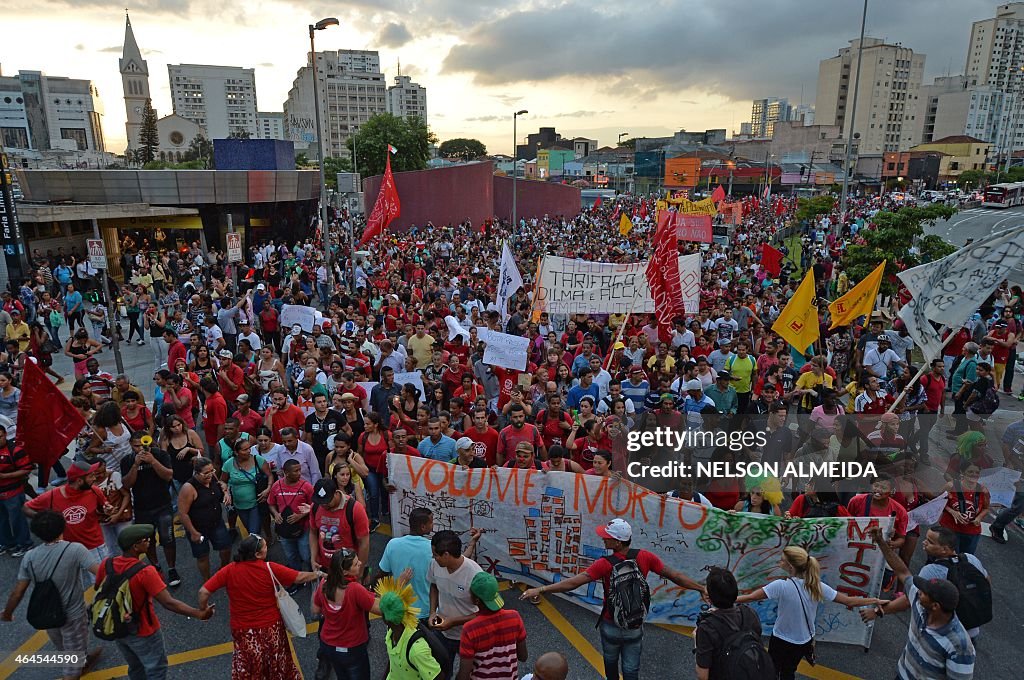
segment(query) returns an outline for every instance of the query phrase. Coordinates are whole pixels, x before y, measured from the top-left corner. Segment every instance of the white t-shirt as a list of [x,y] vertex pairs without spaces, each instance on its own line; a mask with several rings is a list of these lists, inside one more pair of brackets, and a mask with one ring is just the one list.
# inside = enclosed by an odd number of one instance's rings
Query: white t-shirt
[[[476,562],[468,558],[464,558],[463,564],[454,572],[450,572],[432,559],[427,574],[427,582],[436,586],[438,590],[438,610],[441,616],[446,618],[468,616],[477,613],[477,607],[472,604],[470,588],[473,577],[483,570]],[[461,636],[462,625],[447,629],[443,633],[446,637],[453,640],[459,640]]]
[[[818,603],[812,599],[811,595],[807,590],[802,579],[794,578],[776,580],[765,585],[763,589],[769,599],[778,601],[778,612],[772,635],[792,644],[800,645],[809,642],[813,636],[813,631],[808,629],[808,621],[813,628],[816,616]],[[821,583],[821,591],[825,602],[832,602],[838,593],[825,583]]]
[[250,345],[254,351],[259,351],[262,347],[262,342],[259,335],[252,331],[248,334],[244,334],[240,333],[237,338],[239,341],[244,339],[249,341]]

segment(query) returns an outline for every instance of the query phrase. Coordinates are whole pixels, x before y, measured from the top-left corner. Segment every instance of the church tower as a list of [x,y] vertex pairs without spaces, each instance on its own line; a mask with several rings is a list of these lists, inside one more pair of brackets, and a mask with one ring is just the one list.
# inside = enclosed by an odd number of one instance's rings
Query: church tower
[[119,61],[119,67],[122,78],[123,92],[127,115],[126,126],[128,149],[137,148],[143,117],[143,110],[146,102],[150,97],[148,65],[142,56],[134,35],[129,17],[126,12],[126,26],[122,57]]

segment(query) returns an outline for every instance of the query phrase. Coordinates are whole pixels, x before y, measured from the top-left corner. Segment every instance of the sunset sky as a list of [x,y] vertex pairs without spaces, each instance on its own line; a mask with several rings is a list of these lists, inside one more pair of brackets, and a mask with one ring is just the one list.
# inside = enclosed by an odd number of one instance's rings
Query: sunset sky
[[[620,131],[635,136],[659,136],[683,129],[725,128],[731,132],[749,118],[751,98],[784,95],[794,104],[814,102],[818,61],[836,54],[859,30],[861,3],[850,0],[774,0],[767,4],[733,0],[710,3],[675,0],[608,1],[396,0],[355,0],[344,3],[289,1],[146,0],[129,4],[135,35],[149,65],[154,104],[161,116],[171,113],[166,64],[189,63],[255,67],[259,110],[279,112],[308,49],[307,25],[325,16],[337,16],[343,24],[317,34],[317,49],[377,49],[390,85],[401,59],[402,70],[428,89],[429,125],[441,140],[460,136],[477,137],[495,154],[512,150],[511,113],[518,108],[531,111],[519,123],[519,138],[541,126],[555,126],[562,135],[597,138],[602,145],[614,145]],[[120,153],[125,146],[124,109],[118,65],[124,34],[124,5],[104,0],[37,0],[31,3],[9,3],[4,12],[4,40],[0,53],[3,75],[16,75],[18,70],[40,70],[50,75],[93,79],[104,104],[103,125],[108,148]],[[996,3],[983,0],[914,0],[871,4],[867,33],[926,53],[926,77],[962,72],[971,21],[994,16]]]

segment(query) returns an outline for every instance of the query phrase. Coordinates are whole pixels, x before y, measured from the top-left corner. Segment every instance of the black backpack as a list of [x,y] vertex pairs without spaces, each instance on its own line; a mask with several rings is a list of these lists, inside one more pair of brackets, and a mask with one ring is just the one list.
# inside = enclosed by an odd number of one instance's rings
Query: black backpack
[[822,502],[808,503],[804,518],[814,518],[835,517],[840,503],[834,502]]
[[938,560],[936,563],[947,567],[947,579],[955,585],[959,592],[959,600],[956,610],[957,617],[966,629],[975,628],[991,621],[993,617],[991,585],[987,578],[979,569],[969,562],[965,554],[959,554],[955,563],[950,559]]
[[609,611],[613,622],[622,629],[637,629],[642,626],[650,609],[650,587],[636,560],[639,550],[630,550],[624,560],[613,555],[604,557],[612,566],[612,571],[606,582],[604,610]]
[[64,555],[70,544],[66,544],[48,577],[43,580],[36,580],[29,601],[27,611],[27,621],[38,630],[46,630],[60,628],[66,624],[66,614],[62,597],[59,589],[52,579]]
[[725,627],[722,645],[714,660],[715,676],[732,680],[774,680],[777,676],[772,660],[762,643],[760,635],[741,627],[742,615],[741,611],[740,622],[735,622],[729,616],[712,614],[713,620],[719,621]]
[[425,639],[430,648],[431,655],[441,668],[441,680],[447,680],[446,669],[449,668],[452,661],[450,653],[444,643],[440,638],[438,633],[426,627],[420,620],[415,631],[410,638],[406,650],[406,663],[412,668],[414,668],[411,661],[410,656],[412,648],[416,641],[420,639]]

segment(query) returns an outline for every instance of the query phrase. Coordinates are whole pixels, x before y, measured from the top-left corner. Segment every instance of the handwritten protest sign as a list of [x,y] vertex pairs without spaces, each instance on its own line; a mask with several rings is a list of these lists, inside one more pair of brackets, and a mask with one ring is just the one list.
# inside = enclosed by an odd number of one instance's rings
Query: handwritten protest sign
[[492,331],[488,331],[479,338],[486,343],[485,351],[483,357],[483,363],[490,365],[523,371],[526,371],[528,349],[530,342],[529,338]]
[[990,492],[990,504],[1008,507],[1012,504],[1016,483],[1021,477],[1021,472],[1002,467],[983,470],[979,478],[979,483],[983,484]]
[[420,396],[419,401],[426,402],[426,396],[422,380],[422,374],[418,371],[411,371],[413,372],[394,373],[394,383],[400,385],[411,384],[419,390]]
[[[594,529],[619,516],[633,528],[632,547],[651,550],[670,566],[701,580],[704,565],[720,565],[735,573],[742,593],[786,575],[778,565],[782,549],[790,544],[805,547],[821,561],[823,581],[840,591],[855,596],[875,596],[879,589],[885,560],[867,532],[871,526],[890,527],[892,519],[836,517],[788,520],[772,516],[727,512],[662,496],[630,483],[581,474],[505,468],[467,470],[439,461],[389,454],[389,479],[397,488],[391,497],[394,536],[408,534],[407,518],[413,508],[424,507],[433,510],[435,531],[448,528],[466,536],[471,527],[484,531],[476,554],[481,567],[498,578],[540,585],[577,575],[607,553]],[[650,621],[694,626],[702,604],[698,593],[683,590],[652,574]],[[861,622],[858,612],[833,603],[822,604],[816,619],[817,639],[869,646],[871,630]],[[592,582],[564,596],[596,613],[602,608],[601,584]],[[777,617],[772,601],[754,604],[768,635]]]
[[944,508],[946,504],[947,493],[943,492],[941,495],[930,501],[913,509],[908,513],[909,517],[907,530],[909,531],[919,526],[923,526],[928,527],[938,522],[941,517]]
[[283,305],[280,317],[280,321],[284,328],[288,328],[295,324],[299,324],[305,332],[311,333],[316,320],[316,310],[312,307],[301,305]]

